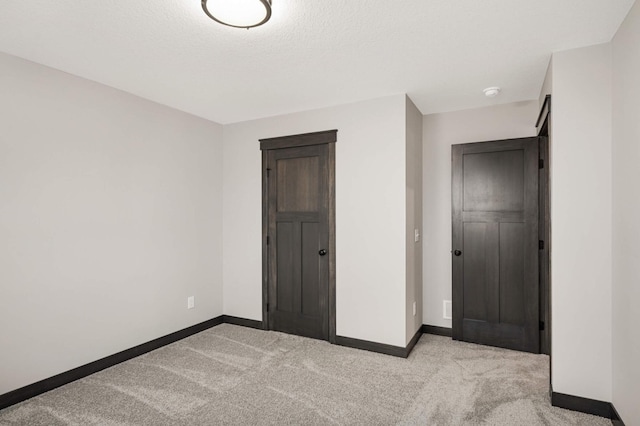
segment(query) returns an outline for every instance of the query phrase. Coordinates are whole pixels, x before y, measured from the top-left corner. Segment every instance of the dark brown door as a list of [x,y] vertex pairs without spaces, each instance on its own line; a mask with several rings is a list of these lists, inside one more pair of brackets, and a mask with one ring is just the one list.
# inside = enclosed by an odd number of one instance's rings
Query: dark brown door
[[329,255],[332,248],[330,230],[330,212],[332,189],[330,155],[332,146],[327,143],[266,150],[265,163],[267,176],[265,200],[267,209],[266,228],[268,243],[266,247],[267,298],[268,308],[267,316],[269,329],[315,338],[329,340],[330,330],[330,260],[335,258]]
[[526,138],[510,140],[457,145],[452,146],[453,304],[453,339],[537,353],[539,349],[538,225],[538,138]]

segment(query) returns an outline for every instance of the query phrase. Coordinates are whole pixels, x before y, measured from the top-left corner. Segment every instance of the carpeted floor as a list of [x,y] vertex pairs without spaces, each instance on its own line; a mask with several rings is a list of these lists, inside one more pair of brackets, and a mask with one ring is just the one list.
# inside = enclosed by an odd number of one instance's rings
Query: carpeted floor
[[224,324],[1,411],[0,425],[258,425],[319,425],[338,424],[385,425],[611,425],[606,419],[552,407],[549,402],[548,357],[456,342],[444,337],[423,335],[408,360],[332,345],[326,342]]

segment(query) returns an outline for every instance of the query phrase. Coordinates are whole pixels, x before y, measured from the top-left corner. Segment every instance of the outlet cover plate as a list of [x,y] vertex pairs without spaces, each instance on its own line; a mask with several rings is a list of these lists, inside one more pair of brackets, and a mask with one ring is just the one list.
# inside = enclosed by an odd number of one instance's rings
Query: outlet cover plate
[[452,319],[452,302],[449,300],[443,300],[443,318],[446,319]]

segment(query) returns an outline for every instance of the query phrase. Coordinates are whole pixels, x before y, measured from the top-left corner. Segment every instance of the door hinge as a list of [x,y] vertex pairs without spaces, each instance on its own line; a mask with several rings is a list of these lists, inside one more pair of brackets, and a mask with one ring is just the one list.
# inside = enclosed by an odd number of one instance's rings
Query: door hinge
[[269,245],[270,243],[270,238],[268,235],[266,238],[266,245]]
[[544,167],[544,159],[539,159],[539,169],[543,169]]
[[539,324],[539,331],[544,331],[545,329],[545,323],[544,321],[540,321]]
[[269,312],[269,303],[267,303],[266,306],[266,311]]
[[266,173],[268,178],[270,175],[271,168],[270,170],[270,168],[266,168]]
[[539,240],[539,250],[544,250],[544,242],[543,240]]

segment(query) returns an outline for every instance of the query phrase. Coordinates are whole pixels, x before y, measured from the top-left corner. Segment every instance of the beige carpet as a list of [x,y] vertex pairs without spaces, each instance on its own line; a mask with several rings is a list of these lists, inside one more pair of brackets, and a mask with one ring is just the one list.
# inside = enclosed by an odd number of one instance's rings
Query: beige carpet
[[319,425],[342,424],[375,425],[611,425],[606,419],[551,407],[548,396],[548,357],[456,342],[444,337],[423,335],[409,358],[403,359],[332,345],[321,341],[224,324],[1,411],[0,425],[258,425]]

